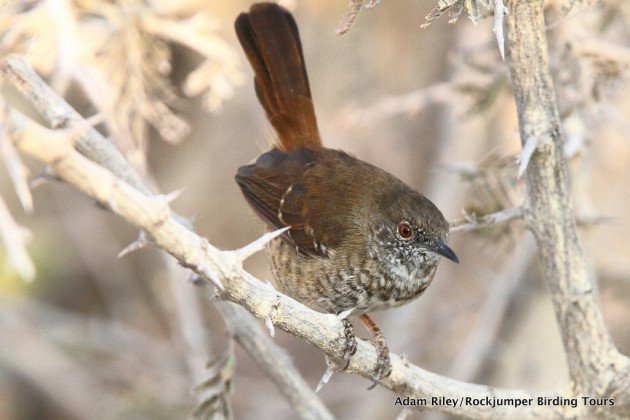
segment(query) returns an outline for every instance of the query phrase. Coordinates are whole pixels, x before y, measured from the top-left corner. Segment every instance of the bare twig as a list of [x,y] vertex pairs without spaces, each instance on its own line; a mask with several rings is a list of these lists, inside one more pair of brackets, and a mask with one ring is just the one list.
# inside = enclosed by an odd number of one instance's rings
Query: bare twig
[[0,236],[7,249],[10,263],[15,269],[23,280],[29,282],[35,278],[35,267],[26,249],[26,242],[31,233],[16,223],[10,213],[1,195],[0,197]]
[[[60,99],[48,85],[38,76],[32,70],[23,59],[15,55],[9,55],[4,58],[0,67],[0,74],[31,101],[35,107],[49,123],[54,128],[61,128],[71,126],[83,120],[82,116],[64,101]],[[124,157],[112,142],[106,139],[96,130],[92,128],[84,132],[76,142],[76,147],[78,151],[93,161],[117,174],[123,179],[142,191],[150,192],[141,179],[131,168]]]
[[285,384],[277,389],[290,401],[297,414],[304,418],[333,419],[332,415],[319,398],[316,397],[308,383],[298,374],[296,368],[283,370],[274,369],[274,365],[278,363],[278,356],[283,357],[283,365],[293,366],[292,360],[287,352],[276,344],[259,328],[254,324],[241,321],[245,319],[250,319],[250,315],[242,308],[230,302],[218,301],[214,306],[223,316],[231,333],[236,341],[249,351],[252,356],[259,364],[263,370],[273,377],[274,382]]
[[627,413],[630,402],[630,360],[619,353],[606,329],[593,292],[593,284],[588,274],[577,231],[572,202],[570,196],[567,166],[562,151],[563,143],[555,93],[549,69],[542,0],[508,0],[510,12],[506,27],[508,63],[518,111],[520,134],[523,147],[531,136],[539,139],[527,169],[527,223],[536,238],[558,323],[560,327],[575,395],[598,396],[604,398],[615,397],[615,406],[584,406],[582,412],[593,412],[608,417],[616,413]]
[[[142,391],[156,400],[170,404],[185,404],[190,402],[190,394],[183,379],[184,373],[179,362],[179,353],[168,342],[147,335],[141,331],[128,327],[121,323],[95,316],[88,319],[75,313],[50,305],[43,301],[3,296],[0,300],[0,334],[4,340],[15,341],[41,340],[43,345],[38,346],[43,353],[48,347],[56,352],[75,354],[88,353],[108,356],[96,358],[88,369],[99,371],[96,376],[82,370],[78,364],[76,366],[86,377],[103,376],[104,381],[95,381],[99,386],[107,387],[104,383],[115,381],[116,386],[120,386],[120,382],[136,384],[139,375],[151,376],[151,381],[142,387]],[[54,388],[59,386],[59,378],[54,376],[55,368],[40,368],[38,372],[26,366],[28,376],[35,379],[35,383],[41,385],[50,383],[44,392],[54,392]],[[4,352],[0,349],[0,358],[22,371],[23,363],[32,365],[37,356],[24,357]],[[84,401],[85,390],[76,400],[63,392],[55,394],[54,398],[66,398],[61,404],[71,406]],[[99,396],[90,390],[91,398],[98,400]],[[69,382],[75,373],[69,372]],[[48,360],[44,352],[40,357]]]
[[[421,25],[421,28],[425,28],[432,24],[436,20],[445,12],[451,8],[455,6],[461,6],[457,13],[457,18],[461,13],[464,8],[465,8],[465,4],[464,0],[438,0],[437,4],[429,13],[425,18],[425,23]],[[457,20],[454,18],[453,22]]]
[[[38,334],[29,331],[28,326],[17,317],[4,317],[0,318],[0,328],[3,338],[3,344],[0,348],[0,362],[18,371],[36,385],[53,401],[78,418],[93,418],[113,410],[130,409],[129,400],[108,389],[89,372],[86,368],[50,343]],[[58,386],[62,377],[64,386]]]
[[[450,226],[450,232],[468,232],[486,228],[492,226],[511,222],[516,220],[520,220],[524,219],[526,210],[523,206],[517,206],[482,216],[478,216],[474,214],[465,213],[463,218],[449,222]],[[590,226],[609,222],[614,219],[610,216],[600,215],[581,215],[576,220],[577,226]]]
[[453,100],[458,96],[452,83],[440,83],[429,87],[398,96],[385,97],[369,107],[358,109],[346,109],[338,119],[340,125],[345,128],[348,128],[359,125],[368,125],[380,120],[403,114],[414,115],[419,113],[427,106],[434,103],[441,103]]
[[[312,344],[338,360],[345,349],[343,326],[336,316],[318,313],[264,285],[241,268],[238,258],[232,252],[220,251],[195,234],[175,219],[167,203],[159,202],[117,178],[110,172],[100,167],[72,149],[67,143],[41,137],[42,129],[33,129],[33,123],[12,117],[17,126],[16,146],[23,152],[52,166],[56,173],[66,182],[101,202],[107,203],[113,211],[150,234],[157,245],[178,259],[182,265],[190,268],[207,281],[211,281],[207,270],[212,271],[222,279],[226,290],[220,294],[223,298],[239,303],[258,318],[265,319],[275,310],[274,322],[276,326]],[[395,391],[399,394],[416,398],[424,398],[429,406],[435,409],[468,416],[504,416],[513,411],[510,406],[456,406],[432,405],[431,397],[437,395],[452,398],[475,398],[493,400],[511,398],[525,399],[536,398],[533,394],[520,390],[499,389],[456,381],[430,373],[403,361],[399,356],[391,355],[393,370],[391,376],[381,381],[382,385]],[[353,357],[348,369],[370,379],[378,356],[373,346],[359,340],[357,353]],[[541,416],[561,411],[564,407],[528,406],[521,411],[524,416]]]
[[349,10],[344,17],[342,22],[339,28],[335,31],[337,35],[342,35],[349,31],[349,30],[353,25],[358,17],[360,11],[363,6],[364,0],[350,0]]
[[[287,395],[295,410],[302,413],[305,417],[320,418],[329,418],[330,414],[312,391],[296,380],[300,375],[292,364],[288,364],[282,349],[268,340],[262,341],[252,338],[239,341],[242,346],[271,378],[283,394]],[[65,126],[74,123],[82,124],[79,114],[53,92],[25,62],[16,56],[4,57],[0,64],[0,73],[6,76],[8,80],[30,99],[46,119],[55,126]],[[107,169],[117,177],[142,192],[149,195],[153,194],[114,145],[93,129],[89,129],[76,143],[77,151]],[[231,311],[234,318],[231,322],[241,327],[240,337],[257,330],[256,336],[261,338],[260,328],[244,310]],[[172,215],[187,228],[191,225],[188,221],[177,215]],[[208,271],[205,266],[199,266],[200,271],[207,277],[215,274]],[[209,284],[203,283],[203,289],[213,288]],[[262,359],[261,348],[268,357]],[[168,199],[161,202],[168,206]],[[158,204],[157,200],[152,200],[154,205]],[[214,301],[215,306],[222,302]]]
[[508,307],[524,278],[535,252],[535,247],[531,241],[527,241],[522,249],[518,250],[495,280],[493,285],[489,287],[482,308],[475,325],[450,369],[450,374],[462,380],[474,381],[487,358],[493,356],[493,349]]
[[602,40],[596,39],[582,39],[574,43],[572,43],[575,53],[594,56],[630,64],[630,48],[627,46],[620,45]]
[[179,338],[186,349],[186,361],[189,375],[195,386],[207,380],[207,372],[204,367],[211,354],[211,341],[207,326],[204,321],[200,295],[197,290],[185,281],[187,275],[185,270],[178,266],[177,262],[165,254],[162,261],[167,273],[169,287],[176,305],[177,311],[170,320],[173,330],[179,334]]
[[[536,235],[568,356],[573,386],[569,392],[576,395],[616,397],[615,408],[605,407],[622,413],[628,405],[628,360],[617,352],[605,329],[591,291],[577,235],[568,193],[566,167],[562,159],[557,112],[547,65],[546,45],[541,34],[544,28],[541,2],[511,0],[509,5],[512,12],[508,18],[508,59],[520,114],[521,137],[537,136],[541,141],[532,158],[527,173],[528,184],[527,221]],[[47,132],[34,128],[32,122],[15,116],[18,133],[15,144],[23,152],[50,165],[63,180],[102,202],[108,203],[113,211],[149,233],[157,244],[208,281],[212,280],[211,273],[220,278],[226,287],[221,296],[243,306],[262,320],[272,316],[276,326],[309,342],[333,357],[340,358],[344,347],[343,330],[336,317],[317,313],[264,285],[243,270],[235,253],[220,251],[182,225],[174,216],[167,202],[153,200],[149,194],[135,188],[76,152],[51,131]],[[393,373],[381,383],[401,395],[425,399],[437,395],[449,398],[476,398],[494,400],[504,398],[534,398],[533,394],[524,391],[498,389],[455,381],[427,372],[392,355]],[[375,348],[359,340],[358,349],[348,370],[370,378],[376,361]],[[505,417],[513,413],[510,407],[466,406],[456,407],[434,407],[457,414],[475,417]],[[586,408],[555,407],[530,405],[518,412],[523,417],[551,417],[583,415]]]
[[473,215],[466,214],[463,220],[454,221],[450,223],[450,232],[455,232],[462,231],[466,232],[475,230],[497,224],[504,223],[514,220],[523,218],[524,214],[524,210],[522,206],[517,206],[494,213],[479,217],[473,214]]
[[[30,214],[33,209],[33,201],[28,184],[29,171],[22,162],[8,137],[2,118],[0,118],[0,155],[6,167],[14,187],[16,193],[25,212]],[[0,97],[0,113],[4,113],[5,106],[4,102]]]

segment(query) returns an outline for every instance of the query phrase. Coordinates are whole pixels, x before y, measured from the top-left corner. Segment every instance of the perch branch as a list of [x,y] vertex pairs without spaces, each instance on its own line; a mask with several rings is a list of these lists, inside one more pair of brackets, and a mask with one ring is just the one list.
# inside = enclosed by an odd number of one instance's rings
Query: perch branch
[[[342,324],[336,316],[316,312],[262,283],[242,269],[239,253],[219,250],[190,230],[174,217],[167,202],[139,191],[73,149],[71,142],[61,139],[58,131],[48,130],[38,126],[13,110],[11,117],[15,130],[14,142],[22,152],[51,166],[62,180],[102,203],[107,203],[111,210],[150,235],[156,245],[170,253],[184,266],[190,268],[209,283],[213,273],[220,279],[225,288],[219,296],[239,304],[260,319],[270,318],[276,327],[310,343],[334,358],[340,359],[346,346]],[[435,409],[470,417],[504,417],[514,412],[511,406],[468,405],[456,406],[432,405],[431,397],[466,398],[493,401],[500,399],[529,399],[538,396],[526,391],[502,389],[460,382],[425,371],[403,360],[398,355],[391,355],[393,370],[391,376],[381,381],[382,385],[403,396],[424,399]],[[347,370],[370,379],[378,358],[372,345],[361,340]],[[522,408],[521,413],[527,417],[556,415],[566,408],[531,405]]]
[[[283,349],[269,340],[262,340],[259,326],[244,309],[235,307],[234,309],[224,311],[235,317],[230,322],[241,327],[239,331],[239,343],[274,382],[281,392],[288,397],[294,409],[306,418],[317,418],[326,419],[332,416],[317,396],[301,382],[292,381],[300,375],[293,365],[288,362]],[[80,115],[51,89],[19,56],[9,55],[0,61],[0,74],[30,100],[43,117],[54,127],[85,125]],[[109,171],[120,179],[147,195],[153,194],[116,147],[93,128],[88,127],[76,141],[74,146],[80,153]],[[242,338],[253,331],[259,331],[255,336],[248,339]],[[189,222],[176,215],[172,215],[188,227]],[[201,287],[207,291],[213,287],[205,282]],[[222,306],[225,302],[215,301],[215,306]],[[258,358],[264,354],[266,358]],[[19,114],[14,114],[20,119]]]
[[297,414],[304,418],[333,419],[332,415],[318,397],[313,393],[312,389],[295,368],[289,369],[275,369],[274,365],[278,363],[278,357],[282,357],[282,364],[286,366],[293,366],[290,355],[282,348],[275,345],[269,336],[254,323],[241,321],[245,319],[251,319],[250,315],[241,307],[231,302],[217,301],[214,306],[226,321],[227,327],[239,344],[248,350],[254,359],[260,364],[262,369],[271,376],[275,383],[283,385],[277,388],[292,405]]

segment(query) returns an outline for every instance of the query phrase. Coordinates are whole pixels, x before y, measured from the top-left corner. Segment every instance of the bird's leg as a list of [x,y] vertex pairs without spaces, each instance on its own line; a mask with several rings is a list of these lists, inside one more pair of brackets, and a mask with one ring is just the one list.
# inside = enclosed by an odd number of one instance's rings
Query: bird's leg
[[351,357],[357,352],[357,344],[353,326],[348,317],[354,308],[349,310],[337,313],[336,315],[341,322],[344,328],[345,342],[345,347],[341,359],[343,365],[340,367],[335,360],[334,360],[327,355],[325,357],[327,368],[318,385],[315,392],[319,392],[324,385],[328,383],[334,372],[338,370],[346,370],[350,363]]
[[356,353],[357,349],[357,344],[353,326],[348,317],[352,310],[344,311],[337,314],[337,318],[338,316],[343,324],[346,341],[344,352],[342,356],[342,360],[344,363],[342,370],[346,370],[349,365],[351,357]]
[[374,381],[367,390],[373,389],[378,384],[381,379],[391,375],[392,367],[389,355],[389,350],[383,334],[379,328],[367,314],[364,314],[359,317],[365,326],[372,334],[372,342],[376,349],[377,353],[377,361],[374,376]]

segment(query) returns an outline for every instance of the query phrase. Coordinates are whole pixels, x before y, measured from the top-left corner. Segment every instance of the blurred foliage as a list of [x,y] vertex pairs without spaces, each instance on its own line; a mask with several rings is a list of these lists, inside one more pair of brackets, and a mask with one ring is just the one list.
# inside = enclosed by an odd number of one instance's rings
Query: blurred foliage
[[[178,142],[190,132],[189,124],[173,110],[177,105],[179,92],[192,96],[203,94],[202,104],[211,112],[220,109],[224,101],[233,96],[235,86],[243,82],[240,65],[234,50],[217,33],[219,22],[208,10],[204,2],[188,2],[127,0],[115,2],[103,0],[67,0],[43,1],[14,1],[4,6],[0,20],[0,49],[6,53],[19,53],[25,55],[33,67],[50,78],[53,85],[63,93],[73,84],[77,84],[90,101],[95,110],[107,115],[107,125],[113,137],[138,167],[144,168],[149,125],[154,127],[162,138],[170,142]],[[180,87],[173,86],[171,80],[172,64],[171,45],[184,47],[200,57],[199,63],[191,72]]]
[[[155,251],[140,251],[120,259],[115,257],[138,233],[55,181],[33,191],[35,214],[23,218],[13,178],[1,173],[0,196],[10,211],[0,222],[16,240],[2,243],[0,258],[0,418],[36,418],[45,411],[53,418],[81,417],[84,407],[112,403],[102,417],[135,418],[175,418],[195,412],[245,418],[293,418],[288,405],[246,354],[229,346],[220,317],[204,308],[200,316],[209,332],[216,353],[199,391],[186,363],[189,352],[178,320],[182,310],[169,281],[170,272]],[[103,114],[106,122],[100,129],[116,142],[138,168],[149,172],[163,191],[187,188],[173,206],[182,215],[198,215],[194,226],[217,246],[233,248],[255,239],[263,229],[232,181],[236,168],[256,157],[270,137],[232,29],[233,20],[251,1],[155,0],[15,0],[0,3],[0,54],[22,54],[82,115]],[[508,73],[490,29],[494,1],[388,1],[348,22],[348,2],[284,1],[294,12],[299,26],[323,138],[330,147],[341,148],[386,169],[431,197],[450,219],[466,214],[480,216],[521,204],[524,183],[517,179],[518,129]],[[600,290],[605,320],[622,352],[630,350],[628,293],[630,273],[630,202],[626,190],[630,153],[627,135],[630,97],[627,93],[630,1],[551,0],[546,2],[550,61],[558,94],[578,216],[612,215],[613,222],[581,232],[595,274],[606,279]],[[505,225],[450,237],[462,264],[440,267],[434,284],[418,302],[376,316],[393,351],[430,370],[444,373],[469,350],[465,345],[487,296],[507,264],[507,254],[523,252],[520,226]],[[564,357],[553,314],[535,262],[528,262],[522,272],[506,273],[524,279],[506,299],[506,316],[476,377],[464,379],[501,386],[548,390],[565,377]],[[366,395],[361,378],[337,374],[320,395],[338,418],[391,418],[398,414],[390,393],[377,389]],[[303,374],[315,385],[324,367],[321,353],[281,332],[274,340],[289,349]],[[19,248],[31,256],[37,269],[35,284],[25,285],[6,262],[9,248]],[[252,273],[262,279],[271,279],[263,255],[248,261]],[[477,21],[477,26],[462,18],[455,26],[442,22],[420,29],[446,12],[455,20],[463,13]],[[342,37],[334,36],[340,22],[353,27]],[[4,166],[22,167],[18,162],[3,151]],[[24,162],[34,175],[41,170],[30,162]],[[359,1],[361,9],[379,2]],[[30,245],[23,228],[32,231]]]

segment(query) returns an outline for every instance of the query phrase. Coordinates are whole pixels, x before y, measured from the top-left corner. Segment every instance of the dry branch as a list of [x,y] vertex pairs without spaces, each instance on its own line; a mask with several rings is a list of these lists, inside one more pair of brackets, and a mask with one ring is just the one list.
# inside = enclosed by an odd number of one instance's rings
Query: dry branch
[[[318,313],[283,295],[241,269],[241,261],[233,252],[219,250],[189,230],[174,218],[167,203],[140,192],[72,149],[70,141],[60,141],[40,127],[35,129],[32,123],[14,115],[13,120],[20,124],[16,145],[23,152],[51,166],[64,181],[102,203],[107,203],[114,212],[150,234],[157,245],[168,252],[207,281],[213,281],[207,273],[212,270],[221,280],[226,289],[219,294],[223,298],[239,304],[261,319],[273,316],[274,325],[314,345],[336,359],[341,358],[345,345],[343,326],[336,316]],[[452,398],[502,399],[511,398],[530,399],[536,396],[526,391],[500,389],[455,381],[423,370],[402,360],[398,355],[392,355],[393,373],[380,383],[401,395],[431,400],[434,395]],[[357,353],[353,356],[348,370],[370,379],[376,362],[376,353],[373,346],[359,340]],[[512,412],[510,407],[467,406],[457,407],[436,406],[435,408],[457,414],[473,417],[498,417],[505,416]],[[550,415],[556,408],[531,406],[522,409],[523,416]]]
[[510,305],[514,300],[522,283],[524,282],[528,268],[531,264],[532,258],[535,254],[535,248],[532,241],[528,241],[512,255],[509,261],[487,291],[482,308],[473,327],[454,362],[450,369],[450,374],[462,380],[474,380],[482,370],[487,360],[495,355],[499,333],[506,319],[506,314]]
[[[0,155],[9,174],[15,191],[24,211],[29,215],[33,209],[33,199],[28,184],[29,171],[20,159],[18,154],[10,140],[0,117]],[[0,113],[3,113],[6,105],[0,97]]]
[[[615,407],[592,407],[524,406],[518,413],[520,417],[586,416],[592,411],[601,416],[626,415],[630,398],[630,362],[618,352],[606,330],[592,291],[578,237],[568,187],[568,173],[562,154],[562,140],[555,96],[548,68],[541,1],[510,0],[506,26],[506,53],[519,112],[520,135],[523,140],[535,136],[539,140],[526,172],[528,191],[525,206],[525,220],[536,238],[566,351],[572,384],[561,392],[565,395],[615,398]],[[336,317],[315,312],[257,280],[242,269],[240,252],[221,251],[183,225],[170,209],[168,201],[132,185],[75,151],[72,142],[58,132],[41,128],[14,111],[11,120],[16,126],[15,144],[23,152],[51,166],[61,179],[99,201],[105,203],[117,214],[149,234],[155,243],[209,283],[218,278],[225,289],[218,296],[242,306],[260,319],[270,319],[274,325],[310,343],[334,358],[340,358],[344,348],[343,327]],[[533,393],[520,390],[501,389],[455,381],[423,370],[392,354],[393,373],[381,383],[400,395],[431,400],[434,396],[477,399],[536,398]],[[433,406],[437,409],[464,416],[504,418],[515,415],[511,406],[465,405],[459,406]],[[370,378],[376,362],[376,352],[371,345],[359,340],[357,353],[352,359],[348,370]],[[6,75],[7,61],[1,67]]]
[[[332,416],[321,401],[305,383],[295,368],[285,356],[284,350],[268,339],[260,332],[260,328],[245,310],[229,302],[216,301],[212,303],[223,314],[231,317],[227,322],[239,327],[234,331],[240,344],[269,376],[302,417],[327,419]],[[57,96],[22,59],[16,56],[7,56],[0,63],[0,74],[15,87],[19,89],[53,127],[72,127],[78,125],[86,126],[80,115],[62,99]],[[74,143],[74,147],[91,161],[95,162],[122,180],[148,196],[152,193],[117,148],[92,127],[86,127]],[[187,220],[173,214],[176,219],[186,227],[190,224]],[[153,196],[153,200],[157,204],[159,197],[164,197],[162,201],[168,203],[170,199],[166,196]],[[149,243],[146,234],[140,233],[141,243]],[[13,112],[14,118],[27,123],[20,115]],[[212,287],[205,282],[201,287],[206,290]],[[252,337],[244,337],[250,333]]]
[[31,282],[35,277],[35,267],[26,249],[26,242],[30,234],[28,230],[18,225],[13,218],[7,206],[0,195],[0,238],[5,245],[7,249],[10,263],[19,274],[24,281]]
[[[219,250],[191,231],[177,219],[170,209],[168,200],[138,190],[73,149],[73,143],[58,131],[43,129],[13,110],[10,117],[16,129],[15,144],[22,152],[51,166],[60,178],[100,202],[105,203],[117,214],[149,234],[157,245],[171,254],[183,265],[190,268],[209,283],[213,281],[212,272],[220,279],[225,288],[220,297],[239,304],[260,319],[270,318],[274,325],[310,343],[334,358],[340,358],[345,347],[343,327],[336,316],[318,313],[279,293],[270,286],[259,281],[241,268],[242,259],[240,253]],[[403,360],[398,356],[392,355],[393,372],[390,377],[382,381],[382,385],[404,396],[427,399],[431,407],[431,397],[468,398],[492,401],[499,399],[529,399],[537,396],[527,391],[502,389],[460,382],[425,371]],[[512,407],[500,406],[492,408],[487,405],[471,406],[465,404],[461,406],[432,406],[436,409],[471,417],[504,417],[512,413]],[[359,340],[357,353],[353,357],[348,370],[370,379],[376,362],[376,354],[374,346]],[[550,416],[558,413],[562,409],[555,407],[528,406],[519,411],[525,416]],[[6,60],[0,65],[5,71],[8,64]]]
[[464,219],[459,221],[450,222],[450,231],[451,233],[460,231],[467,232],[502,223],[506,223],[515,220],[523,218],[524,214],[524,210],[522,206],[510,208],[493,213],[482,216],[479,217],[473,214],[465,214]]
[[581,415],[591,411],[607,416],[625,413],[630,409],[630,360],[619,353],[606,329],[593,292],[593,280],[589,278],[577,231],[569,187],[569,177],[566,163],[562,152],[563,142],[554,88],[549,69],[542,0],[509,0],[507,5],[511,13],[507,17],[506,33],[507,41],[507,58],[518,111],[520,135],[523,146],[530,137],[538,138],[538,145],[531,158],[526,173],[527,194],[526,205],[526,220],[538,243],[539,252],[565,348],[574,395],[615,399],[615,406],[585,406]]
[[436,103],[446,103],[444,102],[457,103],[459,96],[453,83],[440,83],[435,85],[398,96],[389,96],[382,99],[376,103],[367,107],[355,109],[351,108],[344,110],[338,119],[338,123],[342,128],[347,129],[359,125],[369,125],[381,120],[395,116],[404,114],[411,115],[416,115],[429,105]]

